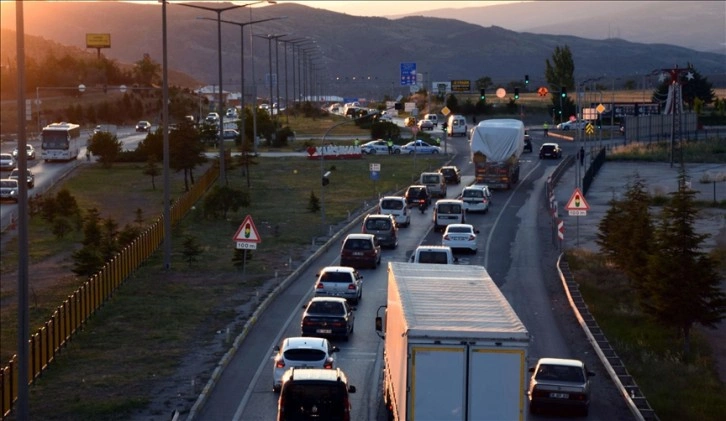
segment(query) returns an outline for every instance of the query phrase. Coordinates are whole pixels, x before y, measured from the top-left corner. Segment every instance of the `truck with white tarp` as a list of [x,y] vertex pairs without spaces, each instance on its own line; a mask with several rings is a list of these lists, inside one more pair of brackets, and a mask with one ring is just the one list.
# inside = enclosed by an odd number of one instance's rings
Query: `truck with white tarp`
[[388,268],[388,292],[387,305],[380,308],[376,320],[376,330],[384,339],[383,378],[383,400],[390,419],[423,421],[521,420],[525,419],[527,354],[530,337],[525,327],[484,267],[471,265],[425,265],[390,261]]
[[473,162],[475,167],[475,182],[485,184],[492,188],[498,188],[509,189],[518,182],[520,169],[519,160],[524,148],[525,129],[522,121],[515,119],[489,119],[481,122],[472,130],[470,141]]

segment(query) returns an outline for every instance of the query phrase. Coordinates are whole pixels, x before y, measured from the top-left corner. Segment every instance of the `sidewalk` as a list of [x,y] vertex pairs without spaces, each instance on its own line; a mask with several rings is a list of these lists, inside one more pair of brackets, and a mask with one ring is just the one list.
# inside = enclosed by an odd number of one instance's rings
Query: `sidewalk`
[[[650,194],[666,195],[677,190],[678,166],[671,167],[668,163],[619,162],[607,161],[600,170],[589,190],[584,196],[590,208],[586,216],[570,216],[564,208],[575,190],[576,169],[574,165],[567,170],[555,189],[555,197],[559,211],[559,217],[564,223],[565,231],[563,249],[581,248],[599,254],[599,247],[595,241],[599,223],[610,207],[609,202],[612,198],[621,199],[626,191],[626,185],[636,172],[643,179]],[[698,181],[706,174],[726,173],[726,166],[717,164],[687,164],[687,174],[691,177],[693,189],[699,191],[696,195],[696,200],[707,201],[721,201],[726,200],[726,182],[703,184]],[[699,212],[695,228],[698,232],[711,234],[709,238],[702,244],[707,250],[717,245],[726,247],[726,209],[706,208]],[[726,382],[726,320],[714,330],[700,330],[709,341],[713,350],[713,355],[721,381]],[[726,290],[726,279],[721,286]]]

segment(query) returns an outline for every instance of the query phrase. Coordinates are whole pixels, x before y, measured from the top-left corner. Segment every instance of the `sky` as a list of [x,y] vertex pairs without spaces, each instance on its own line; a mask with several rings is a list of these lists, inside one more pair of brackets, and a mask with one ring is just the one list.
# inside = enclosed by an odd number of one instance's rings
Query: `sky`
[[519,1],[452,1],[448,0],[444,1],[395,1],[381,0],[361,1],[312,1],[302,0],[296,1],[278,0],[278,3],[299,3],[310,7],[324,9],[339,13],[358,16],[373,16],[380,17],[395,16],[407,13],[413,13],[445,8],[455,8],[478,7],[484,6],[488,4],[494,5],[512,3],[516,3]]

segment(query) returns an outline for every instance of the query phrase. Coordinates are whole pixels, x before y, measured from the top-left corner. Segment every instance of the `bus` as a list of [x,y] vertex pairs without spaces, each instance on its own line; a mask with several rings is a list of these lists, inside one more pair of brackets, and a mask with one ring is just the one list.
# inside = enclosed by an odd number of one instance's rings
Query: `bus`
[[47,126],[42,129],[41,138],[42,158],[46,162],[51,161],[68,161],[76,159],[80,152],[81,144],[81,130],[79,125],[71,123],[62,122],[60,123],[53,123]]

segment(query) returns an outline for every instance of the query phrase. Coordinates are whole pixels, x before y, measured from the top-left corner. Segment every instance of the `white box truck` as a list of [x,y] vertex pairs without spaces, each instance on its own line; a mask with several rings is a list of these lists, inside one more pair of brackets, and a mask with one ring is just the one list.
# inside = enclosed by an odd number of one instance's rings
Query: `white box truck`
[[526,416],[526,387],[528,331],[491,278],[484,267],[469,265],[425,265],[390,261],[388,269],[388,294],[387,305],[380,308],[376,319],[376,329],[384,339],[383,398],[390,419],[403,421],[494,420],[523,420]]

